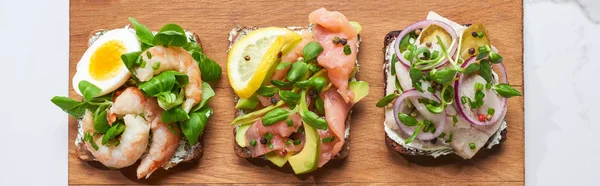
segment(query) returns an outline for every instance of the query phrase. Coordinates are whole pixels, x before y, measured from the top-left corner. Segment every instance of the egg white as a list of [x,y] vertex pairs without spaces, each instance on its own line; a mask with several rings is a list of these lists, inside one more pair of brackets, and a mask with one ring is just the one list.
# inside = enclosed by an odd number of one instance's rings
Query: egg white
[[72,84],[75,91],[80,95],[82,95],[78,87],[79,82],[85,80],[97,86],[102,90],[98,96],[102,96],[115,90],[124,84],[129,79],[131,75],[127,68],[123,65],[122,67],[116,75],[106,80],[97,80],[91,77],[89,71],[90,61],[92,56],[97,49],[105,43],[112,40],[117,40],[121,41],[125,48],[125,53],[135,52],[141,50],[140,43],[134,31],[128,28],[121,28],[108,31],[101,35],[86,51],[80,60],[77,65],[76,72],[72,80]]

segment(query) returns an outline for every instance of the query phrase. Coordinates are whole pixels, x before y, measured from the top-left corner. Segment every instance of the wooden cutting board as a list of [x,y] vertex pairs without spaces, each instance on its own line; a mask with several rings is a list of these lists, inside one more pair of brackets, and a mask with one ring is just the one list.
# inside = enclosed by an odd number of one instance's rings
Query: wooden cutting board
[[[331,184],[348,183],[361,185],[367,183],[426,185],[463,185],[467,184],[486,185],[524,185],[524,120],[523,97],[509,98],[508,124],[508,140],[490,153],[470,160],[456,160],[434,163],[410,161],[387,148],[384,142],[383,109],[375,107],[375,103],[384,95],[382,70],[384,37],[389,31],[401,29],[414,22],[424,19],[428,12],[432,10],[459,23],[484,23],[489,32],[492,42],[502,54],[509,73],[509,82],[523,93],[523,15],[522,0],[475,1],[469,2],[458,0],[434,1],[343,1],[331,0],[319,2],[294,0],[290,1],[209,1],[179,0],[172,2],[148,0],[110,0],[104,1],[72,0],[70,4],[70,77],[74,76],[76,64],[86,49],[90,33],[97,29],[121,28],[128,24],[128,17],[134,17],[152,30],[157,30],[166,23],[176,23],[200,35],[206,53],[223,67],[223,78],[214,86],[217,95],[209,104],[216,111],[204,133],[204,156],[197,162],[180,165],[170,171],[158,170],[147,180],[136,180],[134,167],[116,171],[104,168],[97,163],[82,162],[75,155],[74,140],[76,136],[76,119],[69,118],[69,184],[127,184],[240,183],[244,184],[269,183],[326,183]],[[225,70],[228,33],[237,25],[275,26],[308,25],[308,13],[321,7],[342,12],[351,20],[360,22],[363,27],[359,61],[361,65],[359,79],[369,82],[371,87],[369,96],[355,106],[351,131],[350,155],[344,160],[330,163],[312,174],[297,176],[291,173],[291,168],[279,169],[263,164],[259,164],[237,157],[233,152],[232,128],[228,125],[234,117],[233,106],[233,92],[229,86]],[[70,86],[69,96],[80,99]]]

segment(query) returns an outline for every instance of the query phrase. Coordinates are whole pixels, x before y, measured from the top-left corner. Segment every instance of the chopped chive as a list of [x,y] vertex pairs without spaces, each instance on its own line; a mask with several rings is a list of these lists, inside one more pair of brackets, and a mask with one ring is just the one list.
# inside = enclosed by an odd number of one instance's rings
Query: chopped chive
[[152,57],[151,53],[149,52],[150,51],[146,52],[146,54],[148,58],[149,59],[153,58]]
[[264,138],[268,140],[266,141],[270,141],[273,137],[273,134],[269,132],[267,132],[266,134],[265,132]]
[[146,66],[146,61],[142,61],[141,65],[140,63],[140,68],[145,68]]
[[274,145],[270,142],[269,141],[268,147],[269,149],[273,149],[274,147]]
[[495,109],[493,108],[488,108],[488,114],[493,116],[495,113]]
[[350,46],[349,45],[345,45],[344,48],[344,54],[346,55],[350,55],[352,51],[351,50]]
[[332,137],[323,138],[322,141],[324,143],[331,142],[335,140],[335,136],[330,136]]
[[487,83],[485,86],[485,87],[487,90],[491,89],[492,85],[491,83]]
[[252,147],[256,146],[257,142],[256,140],[252,140],[251,139],[250,144]]
[[484,35],[484,33],[482,32],[478,32],[477,35],[478,38],[482,38]]
[[293,143],[295,145],[300,145],[302,143],[301,140],[294,140]]
[[459,121],[458,120],[456,115],[453,115],[453,124],[455,124]]
[[470,150],[471,149],[475,149],[476,147],[477,146],[473,143],[469,143]]
[[287,147],[288,146],[289,146],[293,144],[293,141],[289,139],[287,139],[285,143]]
[[426,89],[431,93],[435,93],[435,90],[430,86]]
[[449,137],[445,142],[448,143],[452,142],[453,135],[453,131],[451,131]]
[[482,90],[484,87],[484,85],[478,82],[476,83],[475,84],[475,88],[474,86],[475,90]]
[[469,101],[469,98],[465,96],[462,96],[461,98],[461,102],[462,104],[466,104],[467,102],[468,99]]
[[287,118],[289,119],[286,119],[287,126],[290,127],[294,126],[294,124],[291,118]]
[[446,134],[445,133],[441,133],[438,137],[439,138],[444,138]]
[[159,62],[157,62],[153,64],[152,67],[153,70],[158,70],[160,67],[161,63]]

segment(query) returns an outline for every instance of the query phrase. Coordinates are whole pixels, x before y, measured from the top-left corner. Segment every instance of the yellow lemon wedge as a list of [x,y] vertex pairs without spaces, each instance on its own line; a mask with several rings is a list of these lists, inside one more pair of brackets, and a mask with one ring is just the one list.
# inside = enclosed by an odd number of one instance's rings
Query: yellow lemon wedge
[[281,60],[281,56],[292,50],[302,39],[299,34],[284,28],[270,27],[259,29],[251,32],[247,35],[243,37],[233,45],[228,54],[227,67],[228,78],[231,86],[236,94],[241,98],[248,98],[254,94],[264,82],[268,82],[274,71]]

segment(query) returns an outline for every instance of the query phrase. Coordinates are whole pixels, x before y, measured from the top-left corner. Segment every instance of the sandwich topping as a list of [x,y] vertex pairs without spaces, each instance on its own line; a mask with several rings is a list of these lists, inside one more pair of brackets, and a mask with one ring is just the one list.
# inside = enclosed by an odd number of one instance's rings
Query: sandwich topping
[[368,83],[360,81],[356,81],[354,77],[358,70],[357,58],[360,27],[358,23],[348,21],[343,14],[321,8],[308,15],[312,26],[307,29],[289,27],[285,28],[270,27],[257,29],[244,34],[239,40],[231,40],[236,43],[230,48],[227,66],[229,81],[239,98],[235,107],[238,111],[238,116],[231,124],[236,127],[236,143],[246,149],[253,158],[263,156],[280,167],[289,162],[296,174],[308,173],[325,164],[332,158],[340,153],[347,137],[347,118],[353,105],[368,95]]
[[386,96],[377,103],[377,107],[386,107],[386,133],[394,140],[405,147],[434,151],[433,156],[455,153],[466,159],[473,157],[492,137],[497,137],[499,132],[505,128],[504,119],[506,112],[506,99],[515,96],[521,96],[520,92],[508,84],[506,70],[503,64],[503,58],[490,43],[487,31],[482,24],[474,24],[467,27],[452,22],[430,11],[428,19],[413,24],[402,30],[386,50],[386,58],[389,62],[386,66],[388,77]]
[[74,118],[81,119],[79,132],[83,141],[76,140],[76,145],[82,142],[95,160],[112,169],[127,167],[142,159],[137,171],[137,178],[147,178],[160,167],[168,168],[182,160],[172,160],[183,148],[196,145],[213,111],[206,103],[214,96],[214,92],[209,84],[203,81],[213,82],[219,79],[221,74],[221,67],[203,53],[202,49],[193,37],[176,24],[168,24],[155,33],[134,19],[130,18],[134,29],[126,28],[107,31],[98,36],[84,54],[77,66],[77,71],[73,79],[73,87],[83,99],[79,101],[63,96],[55,96],[51,101]]

